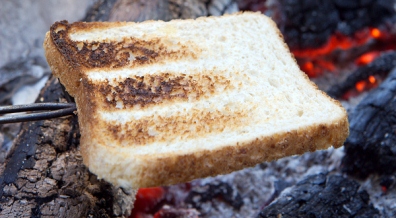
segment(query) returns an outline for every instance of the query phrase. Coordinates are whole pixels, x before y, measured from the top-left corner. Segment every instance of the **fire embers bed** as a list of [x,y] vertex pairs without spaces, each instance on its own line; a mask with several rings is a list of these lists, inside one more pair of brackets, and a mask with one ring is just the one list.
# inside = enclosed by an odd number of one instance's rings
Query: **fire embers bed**
[[305,0],[280,0],[277,11],[280,28],[284,35],[286,41],[292,50],[298,49],[317,48],[322,47],[335,32],[347,36],[352,36],[357,32],[367,27],[375,27],[382,23],[387,19],[394,15],[394,11],[393,6],[394,2],[389,0],[367,0],[363,1],[353,0],[309,1]]
[[335,98],[339,98],[347,100],[351,97],[355,96],[362,92],[362,91],[369,90],[376,87],[389,73],[392,69],[396,68],[396,51],[391,51],[389,52],[385,52],[375,59],[372,62],[365,66],[363,66],[354,71],[343,81],[339,83],[332,85],[327,92],[331,96]]
[[[359,1],[351,0],[312,1],[302,0],[282,0],[275,3],[267,2],[266,7],[258,7],[265,13],[270,12],[280,28],[300,67],[310,77],[321,86],[321,77],[325,76],[325,84],[322,89],[327,90],[331,88],[330,92],[335,97],[339,97],[346,100],[378,86],[396,64],[380,60],[385,52],[393,52],[396,48],[396,34],[394,0],[382,0],[378,1],[372,0]],[[248,6],[244,5],[246,9],[250,8],[254,9],[256,3],[252,3]],[[330,87],[341,82],[341,87]],[[347,82],[342,80],[348,77]]]

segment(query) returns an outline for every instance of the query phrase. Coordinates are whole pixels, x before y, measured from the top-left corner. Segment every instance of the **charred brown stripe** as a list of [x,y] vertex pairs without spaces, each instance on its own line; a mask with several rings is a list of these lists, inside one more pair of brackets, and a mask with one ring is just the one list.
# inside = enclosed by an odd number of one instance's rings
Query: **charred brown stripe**
[[98,90],[105,109],[115,109],[117,106],[117,102],[122,104],[122,108],[129,108],[136,105],[140,107],[144,107],[147,105],[152,105],[179,100],[197,100],[203,97],[213,96],[214,94],[228,90],[232,88],[230,80],[223,76],[219,75],[207,75],[214,71],[202,72],[200,74],[188,75],[185,74],[177,75],[166,73],[154,75],[139,76],[135,76],[127,78],[122,81],[117,80],[100,82],[88,83],[92,91]]
[[248,108],[244,108],[227,115],[222,111],[212,111],[214,112],[195,110],[193,109],[186,114],[180,114],[175,116],[165,117],[158,115],[150,116],[140,120],[127,122],[124,124],[115,124],[111,121],[105,122],[104,126],[107,126],[106,134],[109,134],[108,139],[119,144],[128,143],[128,146],[144,145],[156,142],[168,142],[182,138],[183,140],[200,137],[200,135],[204,135],[220,133],[226,129],[236,129],[240,126],[244,126],[244,122],[248,122],[249,110]]
[[[190,41],[189,46],[181,44],[180,42],[175,45],[172,45],[173,49],[169,49],[166,44],[158,38],[147,40],[143,40],[131,37],[125,37],[123,40],[115,42],[111,41],[105,42],[77,42],[70,39],[69,35],[73,28],[76,29],[83,28],[86,24],[82,22],[78,22],[70,24],[66,21],[60,21],[62,22],[57,22],[51,26],[51,38],[57,48],[67,60],[71,64],[77,67],[83,66],[87,68],[101,68],[106,67],[110,68],[131,67],[135,67],[143,65],[157,63],[166,60],[179,60],[187,58],[196,58],[198,49],[196,48],[192,49],[189,47],[194,47]],[[105,26],[107,24],[96,24],[98,28]],[[95,26],[92,23],[90,27]]]

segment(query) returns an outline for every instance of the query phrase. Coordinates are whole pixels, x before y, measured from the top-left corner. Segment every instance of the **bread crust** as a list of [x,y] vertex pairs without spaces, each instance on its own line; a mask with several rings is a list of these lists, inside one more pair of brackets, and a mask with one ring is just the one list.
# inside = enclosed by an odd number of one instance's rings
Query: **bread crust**
[[[265,161],[272,161],[283,157],[302,154],[306,152],[312,152],[316,150],[326,149],[330,145],[336,148],[341,147],[349,133],[348,128],[348,123],[346,119],[342,119],[337,122],[332,123],[328,125],[314,125],[265,137],[261,137],[251,141],[240,142],[236,145],[225,146],[220,149],[210,150],[206,150],[185,154],[166,154],[161,157],[131,155],[123,153],[119,149],[104,145],[88,146],[81,147],[84,159],[84,163],[89,166],[90,170],[97,175],[106,175],[105,179],[115,184],[123,186],[142,187],[149,187],[165,185],[170,185],[193,180],[193,179],[230,173],[230,172],[252,166]],[[120,161],[111,163],[112,167],[104,167],[104,162],[110,155],[114,159],[123,160],[128,159],[129,161]],[[85,144],[90,143],[90,139],[83,137],[81,144]]]
[[[80,148],[84,162],[92,172],[118,186],[138,188],[172,184],[189,181],[198,178],[223,174],[253,166],[264,161],[271,161],[282,157],[310,152],[332,146],[336,148],[341,147],[349,133],[349,126],[346,113],[339,102],[329,97],[312,83],[305,74],[301,72],[301,76],[321,95],[341,108],[343,115],[328,123],[317,123],[294,129],[252,139],[247,139],[213,149],[203,149],[192,152],[162,152],[158,154],[147,155],[135,154],[127,147],[117,146],[123,139],[119,139],[122,127],[111,129],[108,124],[100,119],[98,111],[105,107],[114,108],[115,102],[106,98],[109,94],[122,95],[114,90],[108,91],[108,87],[98,88],[97,84],[91,85],[85,72],[91,69],[111,70],[124,67],[127,63],[129,67],[140,67],[155,63],[165,63],[187,57],[195,60],[200,54],[200,49],[194,45],[177,44],[179,51],[175,52],[167,48],[167,44],[160,39],[141,40],[133,38],[119,42],[86,42],[80,45],[69,38],[69,32],[90,31],[94,29],[105,29],[109,27],[122,26],[127,23],[78,23],[68,24],[65,20],[54,24],[46,35],[44,43],[46,57],[54,75],[65,85],[67,91],[75,98],[78,110],[81,138]],[[156,96],[147,89],[147,96],[143,99],[136,99],[129,96],[123,104],[128,108],[128,102],[133,102],[130,106],[138,105],[143,108],[152,105]],[[125,43],[130,44],[130,48],[142,55],[132,64],[126,61],[130,56],[122,56],[118,55]],[[160,101],[171,104],[179,99],[186,99],[193,91],[173,96],[166,92],[166,88],[161,88],[162,92]],[[168,80],[158,80],[179,87],[186,86],[189,91],[194,87],[199,87],[199,83],[190,84],[182,79],[169,79],[171,75],[165,76]],[[209,88],[222,83],[226,84],[227,79],[217,78]],[[141,140],[136,139],[134,144],[141,145],[152,142],[147,139]],[[113,144],[100,141],[103,137],[112,138]],[[113,51],[101,56],[96,53],[104,49]],[[275,23],[269,21],[281,38],[283,38]],[[109,102],[98,105],[99,100]],[[205,97],[204,93],[197,91],[194,96],[200,93]],[[212,18],[199,18],[200,21]],[[282,42],[287,51],[287,44]],[[238,13],[229,16],[236,16],[242,13]],[[99,128],[107,133],[96,130]],[[219,119],[222,123],[227,121]],[[153,83],[146,86],[152,87]]]

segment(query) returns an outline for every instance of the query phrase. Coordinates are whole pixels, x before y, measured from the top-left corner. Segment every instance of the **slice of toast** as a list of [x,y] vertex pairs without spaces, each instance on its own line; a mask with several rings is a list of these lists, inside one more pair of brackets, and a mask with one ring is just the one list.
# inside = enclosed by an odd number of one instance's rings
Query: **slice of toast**
[[341,146],[349,132],[346,112],[339,103],[318,89],[299,68],[283,40],[280,32],[271,19],[259,13],[246,12],[220,17],[199,18],[195,20],[151,21],[140,23],[85,23],[79,22],[70,24],[65,21],[55,23],[47,34],[44,44],[47,59],[53,71],[76,101],[81,132],[81,151],[85,163],[93,173],[116,185],[136,188],[172,184],[189,181],[198,178],[227,173],[267,161],[315,150]]

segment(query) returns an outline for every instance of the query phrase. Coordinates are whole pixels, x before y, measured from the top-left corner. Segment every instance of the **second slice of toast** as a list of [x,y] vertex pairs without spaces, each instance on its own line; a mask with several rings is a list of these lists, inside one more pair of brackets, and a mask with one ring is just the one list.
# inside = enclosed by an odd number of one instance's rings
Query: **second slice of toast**
[[258,13],[239,13],[220,17],[199,18],[195,20],[151,21],[140,23],[68,23],[64,21],[55,23],[47,34],[44,45],[47,59],[53,71],[76,101],[81,132],[81,150],[84,162],[92,172],[116,185],[136,188],[171,184],[189,181],[198,178],[227,173],[267,161],[315,150],[341,146],[348,135],[348,124],[346,112],[337,101],[333,100],[315,86],[299,68],[284,42],[278,29],[271,19]]

